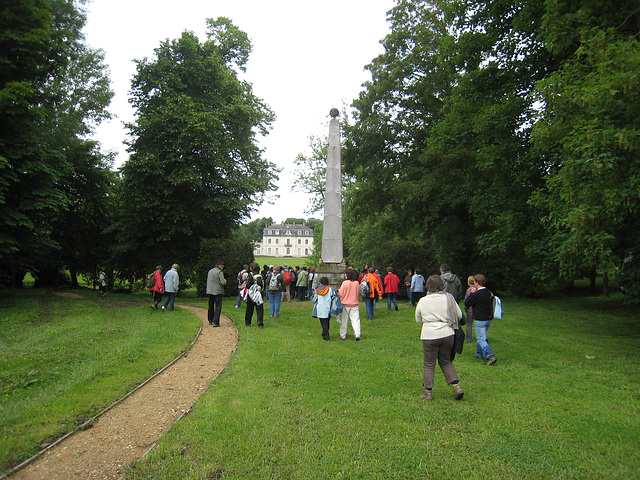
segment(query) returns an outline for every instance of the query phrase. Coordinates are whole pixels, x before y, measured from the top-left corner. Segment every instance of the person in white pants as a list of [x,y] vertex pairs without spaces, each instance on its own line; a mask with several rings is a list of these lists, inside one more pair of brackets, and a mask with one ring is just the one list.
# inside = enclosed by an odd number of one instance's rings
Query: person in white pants
[[352,267],[345,270],[345,279],[341,285],[338,293],[343,306],[343,310],[341,314],[340,337],[344,341],[346,338],[349,321],[350,321],[354,332],[355,340],[359,342],[361,334],[361,328],[359,310],[359,290],[358,275]]

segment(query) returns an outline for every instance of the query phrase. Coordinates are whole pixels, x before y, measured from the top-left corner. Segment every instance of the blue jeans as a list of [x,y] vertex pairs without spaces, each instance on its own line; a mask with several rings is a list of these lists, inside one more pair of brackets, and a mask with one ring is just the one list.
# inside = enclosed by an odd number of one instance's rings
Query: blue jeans
[[268,291],[269,304],[270,312],[270,317],[279,317],[279,313],[282,293],[279,291]]
[[396,310],[398,306],[397,303],[396,297],[397,293],[387,293],[387,298],[388,310],[391,310],[391,307],[392,301]]
[[413,304],[412,295],[412,293],[409,286],[406,290],[406,291],[408,298],[409,302]]
[[364,300],[368,319],[370,319],[373,317],[375,306],[375,299],[373,298],[365,298]]
[[236,301],[235,307],[238,308],[239,308],[242,302],[242,289],[238,289],[238,295]]
[[169,306],[169,311],[173,311],[174,310],[174,306],[176,294],[175,292],[166,292],[167,296],[168,295],[165,301],[164,306],[165,310],[167,307],[168,304]]
[[492,320],[484,321],[475,320],[474,322],[477,341],[477,351],[476,356],[482,356],[488,358],[495,355],[489,345],[487,337],[487,333],[492,323]]

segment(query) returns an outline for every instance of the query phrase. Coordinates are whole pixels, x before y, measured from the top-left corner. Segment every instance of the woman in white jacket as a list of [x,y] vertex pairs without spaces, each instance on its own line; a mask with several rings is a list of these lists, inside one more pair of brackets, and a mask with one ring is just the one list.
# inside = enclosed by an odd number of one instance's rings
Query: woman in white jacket
[[444,283],[440,276],[432,275],[427,279],[426,284],[427,295],[419,300],[415,313],[416,322],[422,324],[421,337],[424,357],[423,368],[424,393],[419,396],[426,400],[431,400],[434,380],[436,360],[445,375],[447,383],[453,385],[454,397],[457,401],[463,397],[463,391],[460,385],[456,370],[451,361],[451,354],[454,343],[454,329],[459,327],[459,322],[462,317],[462,311],[452,295],[444,292]]

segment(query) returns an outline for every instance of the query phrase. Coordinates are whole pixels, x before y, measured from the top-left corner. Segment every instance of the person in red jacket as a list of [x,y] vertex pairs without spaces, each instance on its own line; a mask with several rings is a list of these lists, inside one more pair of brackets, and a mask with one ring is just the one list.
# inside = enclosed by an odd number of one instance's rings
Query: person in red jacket
[[396,298],[399,291],[398,287],[400,283],[399,277],[393,272],[393,268],[390,266],[386,268],[387,274],[384,278],[384,292],[387,297],[388,310],[391,310],[392,301],[396,311],[398,311],[397,299]]
[[151,307],[155,310],[157,310],[157,305],[161,302],[162,296],[164,293],[164,285],[161,266],[157,266],[155,270],[154,275],[155,282],[149,290],[153,296],[153,303]]

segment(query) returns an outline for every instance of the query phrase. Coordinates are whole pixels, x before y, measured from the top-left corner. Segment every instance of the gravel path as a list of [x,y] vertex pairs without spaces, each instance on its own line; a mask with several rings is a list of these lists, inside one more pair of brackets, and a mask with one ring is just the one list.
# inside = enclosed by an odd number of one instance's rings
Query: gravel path
[[79,479],[119,479],[127,466],[138,460],[149,451],[160,437],[180,416],[185,414],[200,395],[226,366],[237,345],[238,333],[232,322],[223,316],[220,329],[208,325],[206,309],[183,305],[182,307],[197,314],[203,323],[202,330],[189,351],[178,360],[117,405],[103,414],[87,429],[78,431],[51,448],[32,462],[14,474],[10,478],[28,480],[39,479],[56,480]]

